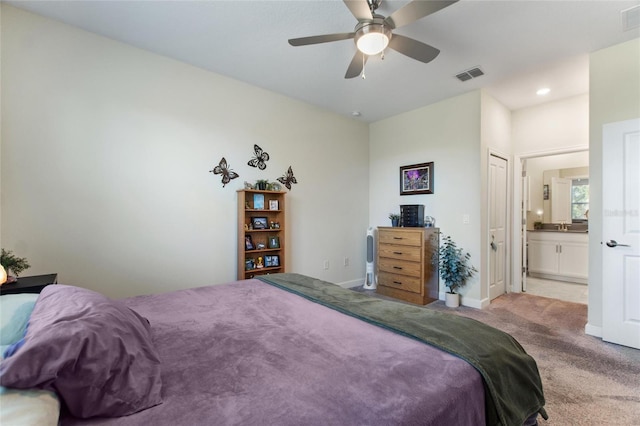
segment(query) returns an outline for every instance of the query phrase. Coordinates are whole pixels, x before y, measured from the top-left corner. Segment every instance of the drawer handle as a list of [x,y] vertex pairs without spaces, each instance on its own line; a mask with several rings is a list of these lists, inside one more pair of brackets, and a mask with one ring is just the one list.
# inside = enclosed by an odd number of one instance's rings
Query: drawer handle
[[398,285],[402,285],[402,282],[397,281],[393,281],[393,283]]
[[400,252],[393,252],[393,254],[397,255],[401,255],[404,253]]
[[396,240],[401,240],[404,238],[400,237],[392,237]]
[[393,266],[394,269],[398,270],[402,270],[404,268],[397,266]]

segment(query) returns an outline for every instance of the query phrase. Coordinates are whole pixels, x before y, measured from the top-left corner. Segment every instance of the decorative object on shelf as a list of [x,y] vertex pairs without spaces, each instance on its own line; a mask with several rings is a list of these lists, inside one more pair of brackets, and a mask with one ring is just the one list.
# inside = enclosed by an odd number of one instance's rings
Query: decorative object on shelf
[[265,152],[256,144],[254,144],[255,157],[248,161],[248,165],[252,167],[256,167],[261,170],[266,170],[266,164],[265,162],[269,160],[269,153]]
[[434,194],[434,163],[432,162],[418,164],[405,166],[400,166],[400,195]]
[[12,251],[2,248],[0,254],[0,264],[4,269],[4,274],[6,277],[2,283],[11,283],[16,281],[19,274],[30,267],[30,265],[26,258],[20,258],[14,255]]
[[271,236],[268,240],[268,248],[271,249],[275,249],[280,248],[280,242],[279,237],[275,236]]
[[237,178],[240,176],[229,168],[225,158],[223,156],[218,165],[213,168],[215,169],[208,171],[217,174],[222,174],[222,180],[223,188],[233,179]]
[[254,189],[254,188],[253,184],[250,183],[246,181],[244,181],[244,189],[248,189],[249,190]]
[[280,183],[276,182],[272,182],[268,185],[270,186],[270,190],[275,191],[281,191],[282,188]]
[[278,210],[279,208],[279,204],[278,200],[269,200],[269,210]]
[[280,225],[279,222],[271,221],[270,224],[270,229],[280,229]]
[[469,253],[465,253],[462,248],[458,248],[457,245],[450,236],[443,236],[441,245],[438,250],[439,256],[439,271],[441,278],[445,281],[445,285],[448,289],[445,295],[447,307],[459,307],[459,295],[456,291],[465,285],[468,279],[472,277],[475,272],[477,272],[476,268],[468,263],[471,257]]
[[249,270],[247,271],[254,269],[255,267],[254,259],[253,258],[249,258],[245,260],[245,270]]
[[277,180],[281,183],[289,190],[291,190],[291,185],[293,184],[297,184],[297,180],[294,176],[291,165],[289,167],[287,173],[281,177],[277,178]]
[[539,230],[543,228],[543,222],[537,221],[535,221],[533,225],[534,229],[535,230]]
[[400,214],[392,213],[389,214],[389,219],[391,219],[392,227],[398,227],[399,225],[400,218]]
[[261,256],[257,258],[257,261],[255,267],[258,268],[263,268],[264,266],[263,262],[263,258]]
[[257,243],[256,247],[257,247],[258,250],[262,250],[265,249],[265,244],[263,243]]
[[266,190],[269,183],[268,180],[264,179],[260,179],[262,180],[257,180],[255,187],[255,189],[260,190]]
[[424,223],[425,227],[429,228],[434,227],[436,222],[434,217],[430,216],[425,216]]
[[268,222],[267,217],[252,217],[251,220],[251,224],[252,222],[253,229],[258,230],[268,229]]
[[254,194],[253,199],[253,209],[258,210],[263,210],[265,207],[265,199],[264,194]]
[[254,247],[251,235],[246,235],[245,238],[245,250],[254,250]]

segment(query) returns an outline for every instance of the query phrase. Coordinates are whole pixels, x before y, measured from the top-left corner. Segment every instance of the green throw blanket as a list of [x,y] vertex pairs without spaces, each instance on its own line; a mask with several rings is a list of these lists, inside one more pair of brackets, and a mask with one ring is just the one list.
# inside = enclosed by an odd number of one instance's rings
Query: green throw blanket
[[517,341],[508,334],[472,319],[372,297],[342,288],[334,284],[297,274],[286,273],[258,277],[262,281],[326,306],[335,310],[429,344],[463,359],[475,367],[484,379],[487,425],[502,425],[507,426],[522,425],[527,418],[538,412],[547,420],[541,381],[535,360],[529,356]]

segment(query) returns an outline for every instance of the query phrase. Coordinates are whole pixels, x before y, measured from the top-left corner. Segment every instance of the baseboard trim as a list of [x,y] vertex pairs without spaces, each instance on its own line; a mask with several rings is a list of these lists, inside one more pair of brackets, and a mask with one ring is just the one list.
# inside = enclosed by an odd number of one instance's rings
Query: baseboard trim
[[358,279],[352,280],[339,283],[337,283],[340,287],[347,288],[349,288],[361,286],[364,284],[364,277],[360,279]]
[[602,338],[602,327],[598,326],[595,326],[591,324],[587,323],[585,326],[585,334],[600,338]]
[[[488,299],[483,299],[481,300],[468,297],[461,295],[460,302],[461,306],[465,306],[477,309],[483,309],[489,306],[490,302]],[[444,301],[445,299],[445,292],[439,292],[438,299]]]

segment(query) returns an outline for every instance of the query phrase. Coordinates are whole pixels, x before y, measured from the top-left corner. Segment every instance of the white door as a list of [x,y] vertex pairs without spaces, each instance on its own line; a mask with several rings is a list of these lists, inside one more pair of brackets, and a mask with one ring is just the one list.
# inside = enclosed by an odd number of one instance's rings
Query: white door
[[570,224],[572,220],[571,213],[571,179],[552,177],[551,184],[551,223],[560,223],[562,222]]
[[603,257],[603,327],[602,332],[603,340],[640,349],[640,154],[640,118],[627,121],[605,125],[603,129],[603,229],[602,243]]
[[490,301],[506,292],[506,227],[507,219],[506,215],[507,201],[507,160],[490,154],[489,169],[489,279],[489,289]]

